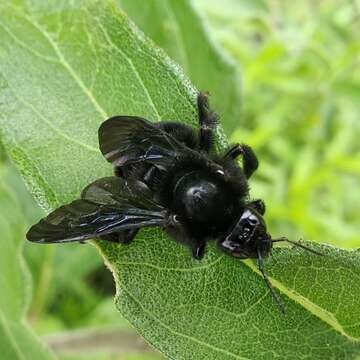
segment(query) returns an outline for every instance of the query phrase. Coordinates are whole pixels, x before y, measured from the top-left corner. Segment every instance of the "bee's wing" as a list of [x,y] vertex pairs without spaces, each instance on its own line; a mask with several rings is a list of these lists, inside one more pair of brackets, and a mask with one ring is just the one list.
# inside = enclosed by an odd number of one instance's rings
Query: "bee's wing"
[[171,164],[178,155],[192,151],[178,141],[171,135],[155,126],[147,120],[138,117],[126,116],[116,116],[105,121],[99,128],[99,143],[100,149],[105,158],[115,166],[121,166],[144,161],[149,163],[162,165]]
[[96,181],[84,189],[82,193],[82,199],[76,200],[55,210],[46,217],[30,228],[27,234],[27,239],[34,242],[43,243],[60,243],[65,242],[80,241],[98,237],[103,235],[128,229],[137,229],[150,226],[161,226],[166,224],[168,218],[166,210],[159,205],[154,203],[147,193],[146,188],[140,189],[139,183],[135,188],[122,179],[114,177],[108,177]]

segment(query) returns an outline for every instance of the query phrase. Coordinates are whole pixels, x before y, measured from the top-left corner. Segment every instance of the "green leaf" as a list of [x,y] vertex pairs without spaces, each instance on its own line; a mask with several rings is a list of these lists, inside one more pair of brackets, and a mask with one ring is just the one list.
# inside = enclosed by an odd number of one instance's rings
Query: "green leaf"
[[[177,67],[133,26],[111,1],[57,2],[51,5],[46,1],[18,2],[0,6],[0,128],[3,143],[21,170],[30,188],[41,204],[49,210],[78,196],[82,188],[92,180],[111,173],[111,168],[100,155],[97,146],[97,128],[106,117],[117,114],[135,114],[152,120],[167,119],[179,120],[194,127],[197,122],[196,91]],[[326,256],[320,257],[295,249],[276,250],[266,265],[275,287],[279,289],[287,308],[287,316],[281,315],[252,261],[241,261],[221,254],[211,245],[202,262],[193,260],[186,248],[170,240],[161,231],[143,230],[132,245],[122,247],[98,241],[98,247],[116,279],[117,291],[116,303],[118,308],[149,342],[173,359],[286,359],[291,358],[316,359],[353,359],[360,353],[359,252],[348,252],[325,246],[316,245]]]
[[212,249],[201,264],[191,260],[185,250],[179,249],[176,244],[168,245],[168,239],[162,236],[156,254],[151,241],[138,241],[132,246],[117,253],[107,248],[105,253],[119,285],[116,302],[121,311],[130,319],[143,335],[172,358],[179,359],[270,359],[274,357],[281,359],[294,358],[315,359],[353,359],[359,352],[360,316],[358,295],[360,291],[359,279],[360,271],[360,261],[359,252],[349,252],[322,245],[316,247],[326,255],[319,257],[296,250],[276,250],[267,265],[268,270],[273,279],[273,284],[280,290],[287,309],[286,316],[281,315],[252,263],[240,261],[220,254]]
[[30,295],[30,279],[22,255],[22,246],[25,233],[25,225],[21,210],[12,193],[5,187],[0,173],[0,239],[1,243],[0,260],[0,347],[1,359],[7,360],[44,359],[52,359],[52,355],[36,337],[26,323],[24,318]]
[[101,121],[118,113],[142,116],[154,121],[161,119],[186,119],[196,125],[196,90],[184,77],[179,68],[167,58],[161,50],[153,47],[117,9],[112,2],[106,1],[103,5],[96,1],[72,4],[62,1],[54,5],[35,0],[28,8],[25,4],[21,7],[1,4],[0,101],[1,130],[4,143],[9,153],[19,165],[29,186],[42,206],[49,209],[73,198],[77,192],[92,180],[111,173],[111,165],[105,163],[98,149],[97,130]]
[[230,135],[240,121],[240,77],[238,69],[222,48],[213,41],[200,14],[193,5],[193,0],[149,0],[145,1],[117,0],[121,7],[152,40],[166,51],[168,55],[180,65],[185,73],[192,81],[198,89],[210,91],[213,105],[222,116],[222,124],[226,133]]

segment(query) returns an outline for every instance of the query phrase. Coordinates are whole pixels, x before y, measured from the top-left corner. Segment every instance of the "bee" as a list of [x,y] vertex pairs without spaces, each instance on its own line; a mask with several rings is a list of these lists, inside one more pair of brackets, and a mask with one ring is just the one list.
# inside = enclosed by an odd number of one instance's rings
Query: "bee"
[[248,181],[257,169],[259,162],[252,148],[244,144],[234,144],[221,154],[215,153],[214,136],[218,122],[218,116],[209,106],[207,93],[200,92],[197,97],[199,124],[198,132],[182,123],[167,121],[152,123],[142,118],[133,116],[115,116],[102,123],[99,129],[99,143],[100,149],[106,160],[114,166],[115,176],[102,178],[90,184],[83,190],[79,199],[60,207],[31,227],[27,234],[27,240],[38,243],[62,243],[78,241],[82,242],[95,238],[123,244],[131,243],[139,229],[147,227],[159,227],[165,230],[171,238],[189,247],[194,258],[199,260],[203,258],[207,243],[215,238],[218,248],[227,254],[241,259],[252,258],[257,259],[259,269],[273,297],[278,304],[281,312],[285,313],[285,307],[279,296],[275,291],[265,271],[264,260],[271,252],[274,242],[286,241],[319,255],[321,254],[302,244],[285,238],[273,239],[268,232],[264,219],[265,205],[262,200],[250,200]]

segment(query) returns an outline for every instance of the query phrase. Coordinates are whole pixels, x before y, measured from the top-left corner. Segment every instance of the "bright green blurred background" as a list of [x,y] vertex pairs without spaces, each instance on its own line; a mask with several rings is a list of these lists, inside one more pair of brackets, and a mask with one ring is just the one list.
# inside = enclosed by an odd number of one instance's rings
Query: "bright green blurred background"
[[[298,2],[247,0],[196,0],[195,5],[206,21],[209,34],[236,63],[242,74],[242,117],[234,120],[237,129],[229,134],[231,142],[244,142],[254,147],[261,161],[260,168],[251,184],[253,197],[263,198],[267,205],[267,218],[272,236],[285,235],[293,239],[304,238],[350,248],[360,247],[360,222],[358,218],[360,211],[360,39],[360,2],[327,0]],[[114,291],[112,279],[94,248],[88,245],[36,246],[25,243],[25,254],[33,279],[33,297],[28,316],[31,327],[59,352],[60,359],[161,359],[160,355],[151,353],[115,309],[112,299]],[[16,193],[28,226],[39,218],[41,211],[27,193],[19,176],[0,149],[0,180]]]
[[360,209],[360,55],[360,3],[355,1],[304,1],[298,2],[272,1],[241,1],[242,7],[234,6],[240,1],[232,0],[214,1],[202,0],[206,12],[209,16],[216,36],[241,67],[243,76],[243,114],[238,128],[230,137],[232,141],[243,141],[253,146],[261,159],[261,166],[253,185],[253,194],[265,199],[268,206],[267,216],[272,232],[276,237],[285,234],[292,238],[304,238],[331,243],[341,247],[360,247],[360,222],[358,216]]

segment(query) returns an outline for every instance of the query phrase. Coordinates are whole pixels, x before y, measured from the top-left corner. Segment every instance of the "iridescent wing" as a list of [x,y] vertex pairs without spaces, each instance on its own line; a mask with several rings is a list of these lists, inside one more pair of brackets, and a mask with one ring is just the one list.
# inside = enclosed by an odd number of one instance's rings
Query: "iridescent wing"
[[99,128],[99,142],[100,150],[107,160],[117,167],[142,162],[146,162],[150,164],[167,165],[173,163],[174,159],[187,154],[191,156],[194,152],[177,140],[171,135],[155,126],[150,122],[142,118],[129,116],[116,116],[105,121]]
[[114,177],[106,177],[98,180],[86,187],[83,191],[80,199],[60,207],[31,227],[27,234],[27,239],[34,242],[41,243],[59,243],[66,242],[81,241],[124,230],[153,226],[165,226],[168,220],[167,211],[161,206],[153,202],[149,191],[144,184],[139,182],[130,186],[128,182],[120,178]]

